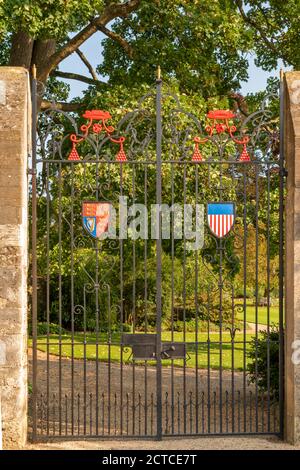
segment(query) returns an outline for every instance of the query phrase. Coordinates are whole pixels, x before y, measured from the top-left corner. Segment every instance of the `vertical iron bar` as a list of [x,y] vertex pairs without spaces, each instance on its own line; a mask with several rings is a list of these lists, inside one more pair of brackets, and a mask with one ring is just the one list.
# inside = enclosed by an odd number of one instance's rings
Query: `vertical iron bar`
[[153,393],[151,393],[151,403],[150,407],[151,405],[150,420],[150,434],[153,435],[153,430],[154,414],[154,406]]
[[32,351],[33,355],[32,359],[33,365],[32,371],[33,399],[33,408],[32,412],[33,424],[33,439],[35,442],[37,435],[37,254],[36,250],[37,234],[37,207],[36,190],[37,192],[36,183],[36,144],[37,122],[37,84],[35,76],[32,79],[31,87],[32,97],[32,222],[31,248],[32,250],[32,343],[33,347]]
[[[121,336],[123,332],[124,315],[123,308],[124,308],[123,301],[123,237],[122,233],[119,243],[120,270],[120,278],[119,276],[120,284],[120,308]],[[123,345],[121,345],[120,352],[120,423],[121,435],[123,431],[123,351]],[[123,166],[124,165],[120,164],[120,198],[123,194]],[[127,402],[128,405],[128,399]]]
[[71,224],[70,228],[71,242],[71,434],[74,435],[74,332],[75,334],[74,327],[74,291],[74,248],[74,202],[75,198],[74,189],[74,165],[75,164],[71,163]]
[[[102,340],[99,337],[100,324],[100,316],[99,293],[99,271],[100,251],[101,245],[100,241],[96,238],[95,245],[95,249],[96,263],[95,270],[96,268],[95,277],[95,302],[96,324],[96,343],[95,347],[96,359],[96,367],[95,402],[95,420],[96,418],[95,429],[96,435],[98,435],[99,419],[99,404],[98,400],[99,394],[99,339]],[[97,201],[99,198],[99,166],[96,162],[96,172],[95,176],[96,182],[96,188],[95,195]],[[108,370],[109,368],[109,357],[108,359]]]
[[68,433],[68,397],[66,393],[65,395],[65,434],[67,437]]
[[55,427],[56,419],[56,407],[55,405],[57,400],[56,399],[56,395],[54,392],[53,397],[53,412],[52,416],[53,424],[52,430],[53,428],[53,435],[57,434],[56,433],[56,425]]
[[207,411],[208,429],[208,433],[212,432],[211,431],[211,392],[210,387],[211,389],[210,370],[211,356],[210,329],[210,292],[208,289],[207,294],[208,294],[207,301],[207,335],[208,333],[207,342]]
[[43,394],[41,394],[40,397],[40,429],[41,435],[43,435],[44,421],[44,405]]
[[111,334],[111,307],[110,294],[110,290],[109,286],[107,286],[108,304],[108,368],[107,366],[108,372],[108,434],[110,434],[111,428],[111,339],[112,341]]
[[220,261],[219,268],[219,412],[220,414],[219,419],[219,423],[220,433],[222,433],[223,427],[223,265],[223,242],[221,238],[219,241],[219,257]]
[[244,428],[244,432],[246,432],[246,355],[247,353],[246,348],[247,344],[246,340],[247,322],[246,324],[247,310],[247,247],[247,190],[247,166],[244,167],[243,182],[243,205],[244,203],[243,220],[244,235],[243,240],[243,264],[244,268],[243,277],[244,288],[243,311],[243,414]]
[[89,398],[90,398],[89,403],[90,401],[90,434],[91,436],[93,432],[92,421],[92,415],[93,417],[92,408],[93,397],[92,393],[90,393]]
[[84,405],[83,428],[84,436],[86,433],[86,420],[87,398],[87,354],[87,350],[86,325],[86,285],[84,285],[84,344],[83,349],[84,353],[83,366],[83,372],[84,378],[83,389],[84,387],[83,394],[84,392],[83,401]]
[[232,286],[232,328],[233,333],[231,336],[231,415],[232,423],[231,430],[232,428],[232,433],[234,433],[235,427],[235,397],[234,399],[235,391],[235,380],[234,371],[235,363],[234,358],[235,350],[234,346],[235,338],[235,315],[234,294],[234,289]]
[[229,426],[228,422],[229,418],[229,401],[228,390],[226,390],[225,393],[225,419],[226,433],[230,432],[229,431]]
[[165,405],[165,433],[168,434],[169,432],[169,420],[168,405],[169,407],[168,400],[168,392],[165,392],[165,398],[166,396]]
[[130,394],[126,393],[126,433],[128,436],[129,432],[129,395]]
[[216,391],[214,391],[213,394],[213,405],[214,421],[214,433],[216,433],[217,424],[216,417]]
[[[174,241],[174,233],[175,225],[174,214],[174,210],[171,213],[171,219],[172,223],[171,228],[171,341],[174,342],[174,246],[175,248]],[[174,361],[172,358],[171,363],[171,433],[174,434],[175,417],[174,412],[175,414],[175,407],[174,374]],[[171,164],[171,205],[173,208],[174,202],[174,164]]]
[[259,230],[258,226],[259,194],[258,174],[259,168],[258,164],[256,165],[255,180],[255,216],[255,223],[256,227],[255,232],[255,246],[256,244],[255,253],[255,424],[255,429],[258,433],[258,353],[257,349],[258,333],[258,294],[259,296],[258,287],[258,280],[259,272],[258,268],[259,258]]
[[95,384],[95,391],[96,397],[95,401],[96,427],[96,434],[98,434],[98,427],[99,423],[98,408],[99,384],[99,334],[100,326],[99,324],[100,320],[99,297],[99,241],[97,238],[96,243],[95,249],[96,259],[96,263],[95,270],[96,268],[95,277],[95,303],[96,325],[96,338],[95,353],[96,357],[95,366],[96,371]]
[[264,432],[265,423],[264,410],[264,393],[262,390],[261,395],[261,421],[262,427],[261,431]]
[[270,431],[270,188],[270,165],[268,162],[267,167],[267,430]]
[[[183,342],[186,349],[186,240],[185,233],[183,230]],[[186,386],[186,359],[183,360],[183,405],[184,409],[183,424],[183,431],[186,435],[187,427],[187,418],[186,414],[187,410],[187,400],[186,393],[187,395]],[[184,211],[185,213],[186,195],[186,165],[184,162],[183,185],[183,191]]]
[[[199,324],[198,319],[199,321],[199,316],[198,293],[198,250],[196,250],[195,253],[195,312],[195,343],[196,347],[195,366],[196,371],[195,376],[195,394],[196,400],[195,404],[196,410],[195,421],[195,431],[197,435],[198,433],[199,407],[198,392],[199,385],[198,372],[199,367],[198,360],[198,350],[199,346],[198,343],[199,339],[198,334]],[[195,210],[197,210],[198,196],[198,164],[195,167]]]
[[80,413],[81,409],[80,404],[80,395],[78,392],[77,397],[77,434],[80,435]]
[[[222,237],[218,243],[219,257],[219,343],[220,341],[219,348],[219,414],[220,434],[223,430],[223,368],[223,250],[224,250]],[[222,202],[223,200],[223,167],[221,163],[220,168],[220,178],[219,197],[219,201]],[[219,149],[220,155],[222,155],[222,151],[223,150]]]
[[283,72],[281,72],[280,77],[280,171],[279,194],[279,335],[280,333],[279,368],[280,381],[279,388],[279,411],[280,435],[283,436],[284,430],[284,313],[283,309],[284,291],[284,234],[283,230],[284,218],[284,89]]
[[49,164],[46,162],[43,163],[46,165],[46,253],[46,317],[47,329],[46,333],[47,341],[46,350],[46,401],[46,416],[47,424],[46,422],[47,435],[49,435],[49,421],[50,399],[50,344],[49,346],[50,336],[49,326],[50,320],[50,272],[49,265],[50,261],[49,257],[50,249],[50,233],[49,235],[50,227],[50,208],[49,179]]
[[181,409],[180,396],[180,392],[177,392],[177,412],[178,418],[177,416],[178,422],[178,434],[180,434],[181,428]]
[[142,424],[141,417],[141,393],[138,393],[138,432],[140,436],[141,434],[141,422]]
[[237,394],[238,396],[238,431],[240,434],[240,416],[241,418],[240,414],[241,416],[240,409],[240,391],[239,389]]
[[162,202],[161,171],[162,143],[162,125],[161,102],[161,97],[162,81],[160,77],[156,81],[156,191],[157,217],[156,219],[158,234],[156,241],[156,311],[157,315],[156,326],[156,378],[157,410],[157,439],[161,441],[162,435],[162,373],[161,350],[161,331],[162,297],[162,288],[161,284],[162,280],[162,260],[161,219],[160,207]]
[[206,392],[202,391],[201,396],[201,404],[202,420],[202,431],[203,435],[205,431],[205,401],[204,403],[205,397],[205,393]]
[[249,430],[251,434],[252,432],[252,392],[250,389],[249,398]]
[[189,411],[190,417],[189,415],[190,427],[190,434],[192,434],[193,422],[192,406],[193,404],[192,391],[190,391],[189,394]]
[[[148,316],[147,318],[148,313],[147,309],[148,295],[147,262],[147,256],[148,246],[146,237],[145,236],[144,245],[144,305],[145,323],[144,321],[145,329],[146,334],[148,330]],[[148,373],[147,368],[147,361],[145,361],[144,366],[144,425],[145,435],[149,434],[148,433],[148,388],[147,377]],[[148,204],[147,195],[148,170],[148,165],[144,165],[144,202],[146,209]]]
[[114,397],[114,433],[116,436],[117,432],[117,395],[115,392]]
[[[136,298],[135,300],[136,292],[136,282],[135,278],[136,274],[136,252],[135,241],[133,238],[132,243],[132,333],[135,334],[136,322]],[[132,370],[132,393],[133,397],[132,406],[132,432],[134,436],[135,434],[136,409],[135,403],[136,393],[136,371],[135,367],[136,365],[133,359]],[[133,163],[132,168],[132,204],[136,203],[135,202],[135,166]]]
[[105,395],[103,391],[101,396],[102,400],[102,434],[104,437],[105,431]]
[[59,291],[58,301],[59,301],[59,350],[58,369],[59,367],[58,375],[59,391],[58,389],[59,399],[59,433],[61,436],[62,430],[62,247],[61,243],[62,239],[62,166],[60,162],[59,167],[59,198],[58,202],[59,206],[58,225],[58,233],[59,255],[59,271],[58,275]]

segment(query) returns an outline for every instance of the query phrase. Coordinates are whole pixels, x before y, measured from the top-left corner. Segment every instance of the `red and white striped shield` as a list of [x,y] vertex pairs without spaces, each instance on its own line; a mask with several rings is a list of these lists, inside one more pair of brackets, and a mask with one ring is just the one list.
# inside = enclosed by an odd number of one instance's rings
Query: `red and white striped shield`
[[222,203],[219,202],[215,203],[207,203],[207,212],[208,224],[211,231],[216,237],[221,238],[227,235],[231,229],[234,223],[235,217],[235,204],[231,202]]

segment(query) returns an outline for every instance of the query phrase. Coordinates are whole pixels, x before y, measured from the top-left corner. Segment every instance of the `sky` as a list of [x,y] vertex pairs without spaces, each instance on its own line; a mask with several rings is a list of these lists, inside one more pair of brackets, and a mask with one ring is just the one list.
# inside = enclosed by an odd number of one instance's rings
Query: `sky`
[[[253,93],[265,89],[267,83],[267,79],[271,76],[275,76],[279,77],[280,68],[284,66],[279,62],[278,69],[271,72],[266,72],[256,66],[254,62],[254,56],[249,56],[249,81],[241,83],[241,92],[244,96],[249,93]],[[99,32],[95,34],[87,41],[80,48],[94,68],[96,68],[97,64],[101,63],[101,56],[102,52],[101,41],[104,37],[102,33]],[[91,77],[87,69],[78,56],[74,53],[62,62],[60,66],[60,70],[66,72],[74,72]],[[70,98],[76,97],[81,95],[83,90],[89,86],[76,80],[64,80],[71,85],[71,89]]]

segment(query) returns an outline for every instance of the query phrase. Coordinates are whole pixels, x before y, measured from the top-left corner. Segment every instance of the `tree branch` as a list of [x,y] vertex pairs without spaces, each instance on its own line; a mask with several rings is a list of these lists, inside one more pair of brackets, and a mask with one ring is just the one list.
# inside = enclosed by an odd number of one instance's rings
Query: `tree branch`
[[[55,109],[58,109],[63,111],[70,112],[77,111],[82,106],[81,103],[69,103],[59,102],[55,102]],[[53,107],[53,103],[49,101],[45,100],[42,100],[41,105],[41,110],[45,110],[49,109]]]
[[235,101],[237,109],[246,117],[250,116],[249,115],[249,112],[247,104],[243,95],[232,91],[232,92],[229,93],[228,96]]
[[132,47],[123,37],[116,33],[110,30],[104,26],[98,26],[98,28],[97,29],[103,33],[108,37],[120,44],[121,46],[125,51],[129,58],[133,58],[133,49]]
[[243,8],[243,1],[241,0],[234,0],[242,17],[244,21],[254,28],[259,34],[262,40],[268,48],[270,48],[274,53],[279,54],[283,59],[288,61],[272,41],[268,39],[265,33],[261,27],[246,14]]
[[80,49],[77,49],[75,52],[80,58],[84,64],[85,64],[89,71],[93,79],[96,81],[98,80],[98,78],[94,69],[90,63],[87,59],[86,57]]
[[101,15],[91,20],[91,22],[77,34],[64,46],[50,57],[44,70],[40,71],[38,78],[42,81],[46,79],[50,72],[56,68],[60,62],[74,52],[88,39],[98,30],[98,27],[104,26],[115,18],[120,17],[127,17],[130,13],[138,8],[141,0],[129,0],[125,3],[120,4],[114,3],[110,4],[106,7]]
[[77,80],[88,84],[97,86],[102,85],[106,85],[107,87],[107,83],[99,80],[98,78],[94,79],[80,74],[69,72],[65,72],[57,70],[53,72],[52,71],[51,76],[52,76],[69,79],[73,80]]

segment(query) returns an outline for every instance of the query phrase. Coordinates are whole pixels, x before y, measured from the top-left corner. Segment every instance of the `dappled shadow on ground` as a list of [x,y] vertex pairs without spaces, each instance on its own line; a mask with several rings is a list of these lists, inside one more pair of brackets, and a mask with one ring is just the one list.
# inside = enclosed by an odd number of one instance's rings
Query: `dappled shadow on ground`
[[[38,351],[37,380],[37,402],[38,434],[52,436],[154,436],[156,432],[157,412],[156,367],[147,365],[124,364],[77,360],[54,356]],[[162,426],[164,435],[182,435],[230,433],[278,433],[278,403],[273,403],[269,396],[259,394],[254,386],[249,386],[244,372],[238,372],[172,367],[162,367]],[[29,409],[32,410],[32,396]]]

